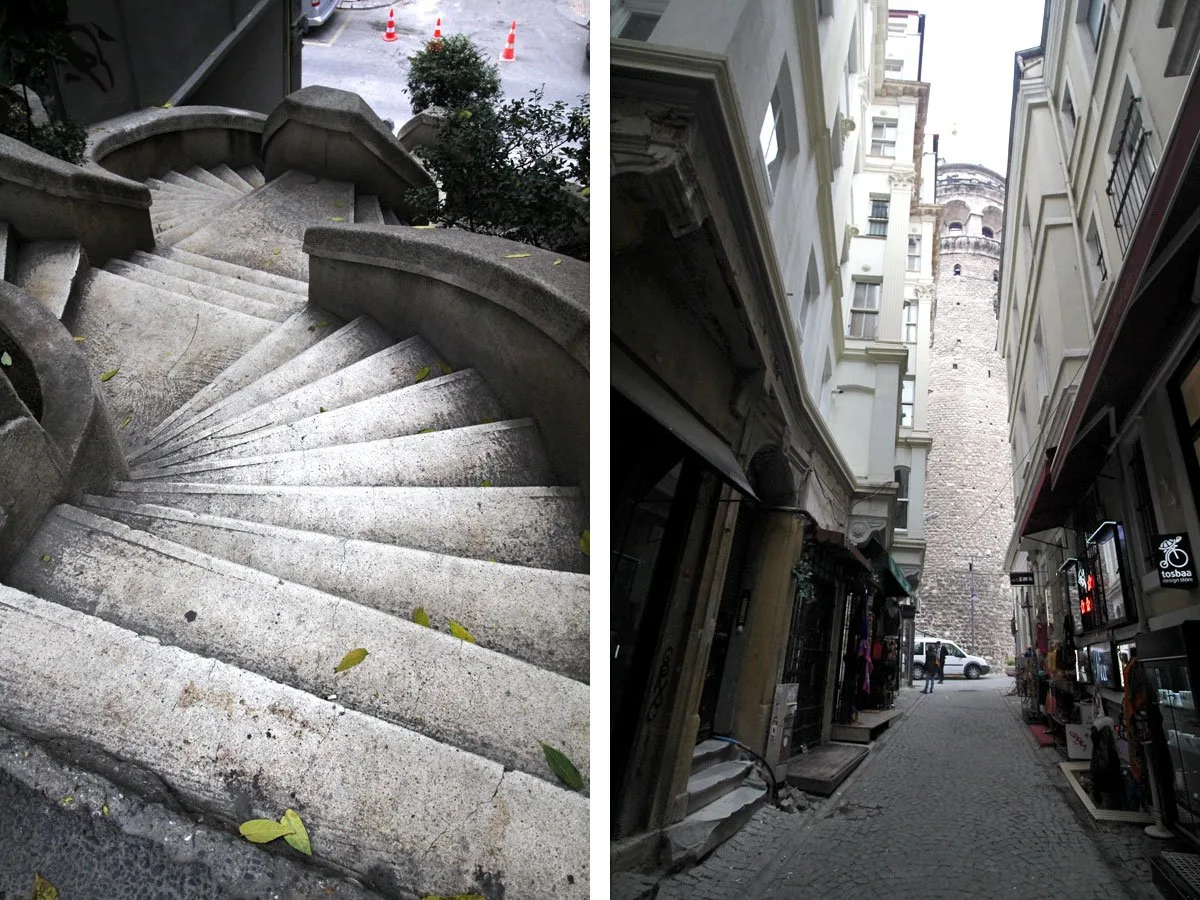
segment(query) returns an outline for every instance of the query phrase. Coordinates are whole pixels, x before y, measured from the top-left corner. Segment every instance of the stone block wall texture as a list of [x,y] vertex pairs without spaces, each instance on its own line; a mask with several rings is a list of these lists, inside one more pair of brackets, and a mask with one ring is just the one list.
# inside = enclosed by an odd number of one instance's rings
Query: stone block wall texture
[[[1003,560],[1013,528],[1012,455],[1009,441],[1006,363],[996,349],[997,323],[995,300],[999,286],[992,275],[999,269],[1000,241],[979,237],[979,215],[996,204],[994,191],[990,197],[939,178],[938,202],[948,205],[953,201],[965,201],[974,219],[973,235],[951,236],[946,232],[951,216],[944,216],[936,292],[936,317],[933,325],[928,420],[933,443],[928,458],[925,516],[927,548],[919,592],[920,605],[915,624],[918,633],[949,637],[970,652],[988,658],[997,672],[1015,651],[1010,623],[1014,604]],[[971,582],[978,597],[974,604],[974,634],[972,638]]]

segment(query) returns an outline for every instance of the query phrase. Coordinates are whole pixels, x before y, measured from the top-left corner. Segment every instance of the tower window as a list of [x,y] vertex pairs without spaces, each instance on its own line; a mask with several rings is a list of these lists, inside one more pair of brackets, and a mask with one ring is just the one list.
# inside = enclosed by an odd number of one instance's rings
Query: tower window
[[992,278],[993,282],[999,283],[999,273],[998,269],[993,271]]
[[994,232],[990,227],[984,226],[982,229],[982,235],[987,238],[994,238]]
[[957,276],[961,275],[962,268],[960,264],[955,264],[953,268],[953,276]]
[[960,222],[951,222],[948,228],[948,231],[953,234],[962,233],[963,229],[963,224]]

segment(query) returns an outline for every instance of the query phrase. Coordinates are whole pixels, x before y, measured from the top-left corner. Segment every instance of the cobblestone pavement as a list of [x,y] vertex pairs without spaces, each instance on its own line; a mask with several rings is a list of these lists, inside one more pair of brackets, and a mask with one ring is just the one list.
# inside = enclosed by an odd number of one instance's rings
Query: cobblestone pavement
[[916,691],[918,703],[873,746],[873,752],[838,794],[812,812],[792,816],[767,808],[701,866],[661,882],[657,900],[778,900],[875,896],[927,898],[997,897],[1112,898],[1152,899],[1160,896],[1150,881],[1148,856],[1174,846],[1145,837],[1140,826],[1093,823],[1071,791],[1057,766],[1062,757],[1054,750],[1037,748],[1020,720],[1015,698],[1005,696],[1012,680],[992,678],[974,682],[946,682],[925,698]]

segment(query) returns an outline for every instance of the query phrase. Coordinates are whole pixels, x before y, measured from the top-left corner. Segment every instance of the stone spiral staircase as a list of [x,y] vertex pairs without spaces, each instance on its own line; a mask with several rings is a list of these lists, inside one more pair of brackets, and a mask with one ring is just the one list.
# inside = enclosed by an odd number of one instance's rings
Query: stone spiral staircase
[[[71,739],[164,785],[184,809],[213,816],[228,826],[295,808],[309,829],[315,860],[360,879],[388,896],[585,897],[588,892],[588,800],[556,779],[541,745],[557,748],[587,775],[589,758],[588,559],[581,544],[587,516],[579,487],[560,485],[535,421],[506,406],[477,370],[458,366],[418,333],[396,340],[368,315],[343,318],[308,302],[305,228],[339,222],[399,225],[397,214],[350,183],[289,170],[268,181],[256,165],[174,170],[147,180],[156,246],[91,268],[79,242],[3,239],[14,284],[59,317],[85,356],[123,450],[126,469],[107,492],[91,492],[53,507],[13,560],[0,560],[0,724],[36,739]],[[344,655],[359,647],[369,652],[360,665],[335,673]]]

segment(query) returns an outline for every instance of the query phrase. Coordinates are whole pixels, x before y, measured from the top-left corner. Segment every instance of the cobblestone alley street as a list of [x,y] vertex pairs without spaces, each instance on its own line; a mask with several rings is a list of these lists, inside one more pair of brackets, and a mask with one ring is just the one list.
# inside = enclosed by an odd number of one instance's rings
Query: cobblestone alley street
[[1020,719],[1017,698],[1005,696],[1013,681],[995,677],[973,682],[948,681],[926,697],[915,687],[901,696],[911,710],[874,745],[873,752],[836,795],[807,813],[791,815],[769,807],[700,866],[661,883],[657,900],[739,900],[860,897],[943,898],[1157,898],[1146,855],[1175,847],[1144,837],[1141,826],[1091,822],[1056,766],[1062,760],[1057,750],[1037,748]]

